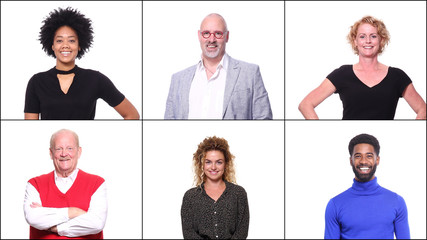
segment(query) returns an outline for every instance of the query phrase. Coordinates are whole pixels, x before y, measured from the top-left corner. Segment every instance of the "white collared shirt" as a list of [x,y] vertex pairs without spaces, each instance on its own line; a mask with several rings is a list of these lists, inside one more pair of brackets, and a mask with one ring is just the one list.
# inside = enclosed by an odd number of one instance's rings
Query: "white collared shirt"
[[[105,182],[101,184],[91,197],[90,205],[86,213],[72,219],[69,219],[68,214],[68,208],[53,208],[45,207],[31,208],[30,206],[33,201],[42,205],[40,194],[34,186],[28,182],[26,187],[26,191],[24,201],[24,213],[27,222],[33,227],[40,230],[46,230],[56,225],[59,236],[76,237],[99,233],[104,227],[106,221],[108,205],[107,202],[107,195]],[[66,193],[71,187],[77,177],[78,169],[75,170],[66,178],[62,178],[57,175],[56,171],[54,172],[55,180],[55,184],[62,193]]]
[[188,119],[222,119],[223,115],[223,107],[225,87],[229,57],[226,52],[217,67],[215,72],[210,79],[207,79],[206,69],[203,63],[203,59],[200,60],[197,66],[196,71],[191,86],[189,96],[189,112]]

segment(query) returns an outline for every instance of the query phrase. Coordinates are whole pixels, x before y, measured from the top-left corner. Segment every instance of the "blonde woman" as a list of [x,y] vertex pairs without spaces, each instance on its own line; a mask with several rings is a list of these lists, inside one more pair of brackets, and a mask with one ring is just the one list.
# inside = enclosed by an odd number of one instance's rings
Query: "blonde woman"
[[351,28],[347,38],[352,47],[355,54],[359,56],[359,62],[352,65],[344,65],[330,73],[321,85],[308,94],[302,101],[299,106],[300,111],[306,119],[319,119],[314,109],[317,106],[327,98],[334,93],[338,93],[343,104],[343,119],[372,120],[394,119],[396,108],[399,100],[402,96],[416,113],[416,119],[426,119],[426,103],[414,88],[412,81],[406,73],[398,68],[384,65],[378,61],[378,57],[384,50],[390,39],[390,35],[385,25],[382,21],[370,16],[366,16],[355,23]]
[[198,145],[197,151],[193,154],[194,180],[196,187],[189,189],[184,195],[181,212],[183,235],[185,239],[246,239],[248,234],[249,222],[249,209],[246,191],[240,186],[236,185],[235,172],[233,162],[234,157],[230,152],[227,140],[215,136],[206,138]]

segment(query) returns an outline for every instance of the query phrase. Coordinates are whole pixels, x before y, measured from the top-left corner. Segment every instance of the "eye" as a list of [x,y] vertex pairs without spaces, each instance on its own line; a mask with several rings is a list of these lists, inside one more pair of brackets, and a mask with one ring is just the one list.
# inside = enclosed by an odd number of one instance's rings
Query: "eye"
[[75,42],[77,41],[75,40],[70,40],[70,42],[74,43]]
[[59,40],[59,39],[55,41],[58,43],[62,42],[62,40]]
[[68,151],[72,151],[74,149],[72,147],[68,147],[67,149]]
[[223,33],[218,31],[216,33],[215,31],[215,35],[217,38],[221,38],[223,35]]
[[377,38],[377,35],[373,35],[370,37],[374,38]]

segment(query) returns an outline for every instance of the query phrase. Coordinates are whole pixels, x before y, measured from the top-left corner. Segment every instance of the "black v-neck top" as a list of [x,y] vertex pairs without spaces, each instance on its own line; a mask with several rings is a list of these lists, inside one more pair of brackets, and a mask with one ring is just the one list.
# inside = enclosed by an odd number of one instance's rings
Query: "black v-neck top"
[[[55,67],[47,71],[36,74],[30,79],[27,86],[24,113],[41,113],[41,119],[94,119],[97,99],[101,98],[113,108],[123,101],[125,97],[114,85],[109,78],[97,71],[80,68],[76,65],[71,71],[59,71]],[[61,89],[57,74],[69,74],[71,73],[75,74],[73,81],[66,95]]]
[[343,104],[343,119],[388,120],[394,119],[396,109],[399,99],[408,85],[412,82],[405,72],[397,68],[389,67],[387,74],[383,80],[373,87],[369,87],[362,82],[355,74],[352,65],[344,65],[330,73],[327,77],[332,83],[336,89],[335,93],[338,93]]

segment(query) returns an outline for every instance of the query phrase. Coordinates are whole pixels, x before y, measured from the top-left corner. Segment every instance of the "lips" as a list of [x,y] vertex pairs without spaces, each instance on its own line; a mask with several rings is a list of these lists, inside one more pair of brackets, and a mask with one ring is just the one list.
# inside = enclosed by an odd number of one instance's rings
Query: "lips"
[[208,44],[206,45],[208,49],[214,49],[219,46],[216,44]]
[[362,48],[367,49],[372,49],[374,47],[372,46],[365,46]]
[[209,171],[209,173],[213,175],[217,175],[219,171]]
[[69,56],[71,53],[71,51],[61,51],[60,53],[64,56]]
[[356,168],[359,170],[358,171],[363,174],[368,174],[371,170],[373,168],[366,166],[360,166]]

